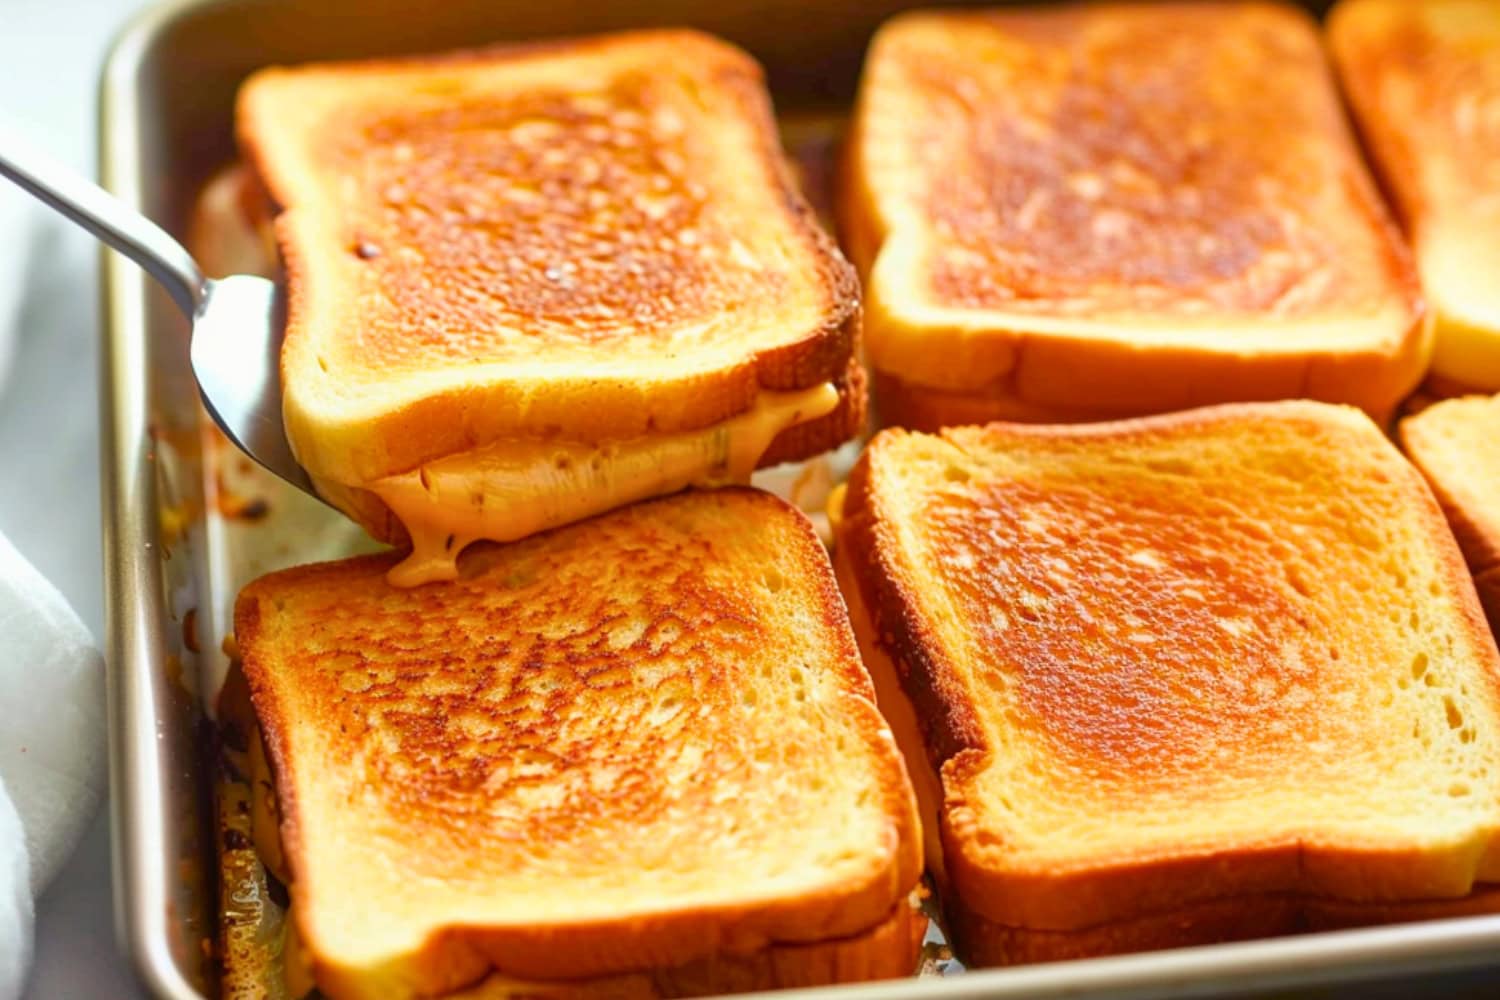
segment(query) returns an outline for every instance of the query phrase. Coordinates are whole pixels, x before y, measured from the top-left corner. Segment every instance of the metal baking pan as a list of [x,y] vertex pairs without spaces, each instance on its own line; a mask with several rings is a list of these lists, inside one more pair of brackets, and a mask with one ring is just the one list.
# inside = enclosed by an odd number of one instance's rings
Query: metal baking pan
[[[184,1000],[217,996],[212,953],[216,904],[205,695],[217,689],[226,606],[243,575],[347,550],[350,530],[317,504],[284,492],[242,504],[236,495],[268,487],[232,460],[205,476],[213,440],[200,432],[196,395],[187,364],[187,328],[169,303],[122,257],[105,255],[101,423],[114,869],[120,939],[144,985],[157,997]],[[312,5],[289,0],[176,0],[145,12],[126,28],[111,51],[102,79],[100,128],[102,181],[126,201],[182,235],[193,197],[214,169],[232,159],[231,108],[236,85],[249,71],[268,63],[440,50],[500,40],[565,35],[650,25],[693,25],[737,41],[764,62],[779,111],[840,111],[849,105],[867,40],[879,22],[906,5],[896,0],[720,0],[714,5],[685,0],[523,2],[519,0],[339,0]],[[1500,917],[1480,917],[782,994],[895,998],[1187,996],[1342,992],[1355,983],[1368,996],[1459,990],[1490,996],[1500,973]]]

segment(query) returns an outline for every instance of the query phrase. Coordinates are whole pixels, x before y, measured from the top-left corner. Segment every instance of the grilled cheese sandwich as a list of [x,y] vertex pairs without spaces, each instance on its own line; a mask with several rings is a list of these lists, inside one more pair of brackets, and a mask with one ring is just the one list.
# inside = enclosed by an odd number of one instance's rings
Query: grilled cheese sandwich
[[[369,489],[395,513],[412,543],[412,555],[392,572],[401,586],[452,578],[455,555],[474,539],[508,541],[652,496],[674,492],[687,486],[710,487],[748,483],[775,439],[784,431],[817,421],[837,411],[850,390],[831,381],[802,391],[761,391],[747,411],[701,431],[651,435],[625,441],[591,444],[551,441],[500,443],[433,462],[414,472],[384,478]],[[249,273],[275,278],[277,267],[275,245],[263,199],[253,197],[254,181],[242,165],[223,171],[203,192],[194,219],[194,245],[201,261],[217,273]],[[800,450],[783,448],[777,461]],[[341,487],[326,483],[326,491],[338,495]]]
[[1066,958],[1252,937],[1301,929],[1495,911],[1500,896],[1500,659],[1451,536],[1426,486],[1369,419],[1350,408],[1297,401],[1225,406],[1101,425],[956,427],[934,436],[887,430],[870,442],[839,501],[836,562],[863,656],[910,768],[928,832],[926,847],[962,957],[978,965]]
[[890,20],[873,38],[863,71],[838,205],[845,243],[865,282],[867,349],[883,419],[912,419],[925,429],[982,418],[1078,419],[1082,414],[1128,416],[1236,400],[1307,398],[1352,403],[1382,418],[1422,378],[1432,346],[1412,261],[1352,142],[1313,22],[1300,12],[1276,4],[1097,3],[1033,9],[913,11]]
[[[649,501],[507,545],[466,552],[454,582],[405,590],[384,583],[394,555],[284,570],[249,585],[236,607],[236,636],[261,741],[247,740],[251,841],[290,898],[279,954],[331,998],[466,997],[569,994],[664,996],[909,975],[925,923],[914,903],[922,856],[910,785],[858,657],[826,555],[807,519],[771,495],[734,487]],[[230,973],[241,984],[271,971],[258,966]],[[288,987],[306,984],[287,963]]]
[[661,30],[419,59],[264,70],[241,90],[238,127],[242,145],[273,203],[290,304],[281,366],[288,440],[319,492],[382,540],[414,547],[391,579],[402,586],[453,578],[456,552],[477,538],[504,541],[687,486],[744,482],[755,467],[820,454],[857,433],[864,419],[864,381],[854,356],[859,324],[858,281],[799,193],[782,155],[759,67],[737,48],[693,32]]
[[1500,390],[1500,297],[1493,277],[1500,264],[1500,0],[1341,0],[1330,13],[1326,35],[1351,105],[1373,158],[1404,219],[1420,269],[1424,293],[1436,317],[1436,345],[1431,363],[1434,375],[1474,390]]

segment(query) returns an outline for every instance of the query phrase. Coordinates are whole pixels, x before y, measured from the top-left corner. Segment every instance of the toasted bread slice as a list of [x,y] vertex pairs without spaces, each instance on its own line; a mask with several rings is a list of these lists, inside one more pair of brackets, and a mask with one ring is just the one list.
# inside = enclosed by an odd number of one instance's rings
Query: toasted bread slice
[[1053,10],[912,13],[892,19],[873,40],[861,83],[840,202],[845,243],[865,279],[867,357],[876,370],[943,393],[1005,397],[1032,406],[1138,414],[1234,400],[1306,397],[1356,404],[1382,419],[1424,373],[1431,341],[1410,256],[1381,202],[1349,133],[1313,22],[1293,8],[1263,3],[1066,5]]
[[911,787],[862,667],[825,553],[805,517],[767,493],[736,489],[691,493],[635,506],[522,542],[470,552],[457,582],[403,591],[383,582],[393,558],[381,556],[299,568],[262,578],[242,592],[235,632],[275,781],[294,920],[320,988],[334,997],[440,996],[495,974],[519,980],[573,980],[641,972],[671,983],[674,969],[732,970],[771,946],[819,946],[768,965],[784,984],[823,982],[861,969],[911,972],[914,943],[883,958],[870,951],[913,939],[909,897],[922,871]]
[[1500,396],[1475,396],[1441,401],[1400,422],[1399,437],[1410,458],[1427,478],[1447,518],[1474,578],[1479,596],[1495,632],[1500,635]]
[[1493,277],[1500,268],[1500,116],[1494,109],[1500,105],[1500,0],[1342,0],[1329,15],[1328,39],[1348,97],[1375,162],[1404,219],[1415,252],[1425,297],[1435,317],[1436,341],[1431,367],[1437,374],[1489,393],[1500,389],[1500,294]]
[[1214,901],[1239,900],[1250,934],[1258,928],[1259,900],[1279,893],[1372,904],[1466,898],[1478,882],[1500,880],[1500,661],[1452,536],[1423,480],[1367,418],[1350,408],[1302,402],[1229,405],[1140,420],[1068,427],[995,424],[927,436],[892,430],[877,435],[852,473],[839,520],[837,558],[857,635],[927,813],[929,865],[944,888],[959,941],[983,939],[987,928],[1066,933],[1171,914]]
[[[692,31],[652,31],[419,59],[264,70],[244,84],[237,109],[240,141],[275,203],[289,302],[282,370],[287,437],[322,493],[382,538],[400,543],[406,533],[452,576],[452,551],[477,537],[506,540],[685,485],[742,481],[762,461],[798,458],[834,447],[857,429],[864,402],[847,377],[859,324],[857,280],[797,190],[783,157],[759,66],[739,49]],[[429,480],[451,475],[457,488],[429,487]]]

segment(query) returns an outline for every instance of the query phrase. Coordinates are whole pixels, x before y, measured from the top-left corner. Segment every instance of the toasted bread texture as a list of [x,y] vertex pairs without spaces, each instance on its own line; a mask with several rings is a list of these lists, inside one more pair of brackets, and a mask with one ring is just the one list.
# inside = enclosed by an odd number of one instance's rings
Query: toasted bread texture
[[[1466,898],[1480,882],[1500,880],[1500,661],[1455,543],[1426,484],[1367,417],[1350,408],[1300,401],[1220,406],[1154,418],[1070,427],[997,424],[924,435],[889,429],[876,436],[851,475],[839,521],[838,559],[867,665],[894,673],[916,735],[902,736],[918,793],[936,815],[935,865],[960,941],[1018,933],[1168,925],[1196,911],[1222,940],[1238,904],[1245,934],[1274,922],[1258,901],[1285,894],[1371,905]],[[1003,956],[1009,945],[976,946],[979,960]]]
[[709,427],[749,408],[760,391],[800,389],[841,378],[858,328],[857,279],[800,196],[783,161],[760,68],[739,49],[692,31],[656,31],[496,49],[436,58],[269,69],[253,75],[240,92],[237,123],[240,141],[281,212],[275,223],[288,281],[289,310],[282,361],[286,425],[298,458],[316,478],[356,487],[480,445],[512,438],[611,441]]
[[895,17],[874,38],[862,78],[840,200],[844,241],[865,279],[867,356],[876,370],[946,393],[1004,397],[1031,406],[1137,414],[1236,400],[1308,397],[1350,403],[1383,418],[1423,374],[1432,341],[1412,261],[1357,153],[1312,21],[1294,8],[1266,3],[1101,4],[1021,11],[923,12]]
[[1435,373],[1484,391],[1500,390],[1500,294],[1493,277],[1500,268],[1500,111],[1500,0],[1342,0],[1329,15],[1328,38],[1350,103],[1377,166],[1404,219],[1415,252],[1425,295],[1436,321],[1436,343],[1432,364]]
[[1500,635],[1500,396],[1473,396],[1441,401],[1400,422],[1400,441],[1415,465],[1423,472],[1437,497],[1475,579],[1476,588],[1493,629]]
[[[480,547],[465,555],[457,582],[403,591],[383,582],[390,556],[290,569],[252,583],[237,603],[236,636],[276,782],[295,920],[320,987],[335,998],[442,995],[495,975],[560,981],[643,972],[669,983],[674,968],[724,968],[772,946],[829,944],[862,937],[883,949],[912,938],[907,898],[921,874],[921,853],[911,788],[888,728],[878,714],[825,553],[805,517],[769,494],[735,489],[693,492],[625,509],[505,547]],[[915,955],[913,944],[895,958],[791,959],[773,964],[779,983],[819,983],[860,968],[885,972]]]

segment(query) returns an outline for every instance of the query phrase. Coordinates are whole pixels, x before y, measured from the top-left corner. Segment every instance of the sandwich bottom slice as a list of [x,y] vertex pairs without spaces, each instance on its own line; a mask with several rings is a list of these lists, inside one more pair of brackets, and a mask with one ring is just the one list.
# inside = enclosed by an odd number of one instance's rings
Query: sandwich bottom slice
[[[900,755],[877,709],[824,551],[806,518],[769,494],[734,488],[647,502],[510,545],[478,547],[463,558],[456,582],[404,591],[385,582],[390,555],[302,567],[260,578],[241,593],[235,620],[246,695],[228,685],[222,699],[229,790],[221,799],[226,880],[223,938],[232,983],[254,983],[278,954],[288,997],[316,988],[332,999],[546,995],[668,996],[906,976],[914,970],[925,923],[915,899],[922,861],[915,806]],[[276,935],[273,901],[286,886],[285,934]]]
[[1132,421],[1064,427],[996,424],[925,435],[892,430],[877,435],[853,471],[835,520],[837,572],[881,707],[905,753],[924,820],[925,848],[961,958],[974,965],[1047,960],[1256,937],[1293,931],[1500,911],[1500,659],[1451,534],[1425,485],[1368,418],[1346,407],[1290,402],[1232,405]]
[[1493,629],[1500,635],[1500,504],[1500,395],[1456,398],[1439,402],[1400,422],[1399,437],[1410,458],[1427,478],[1449,522],[1474,578],[1479,597]]

